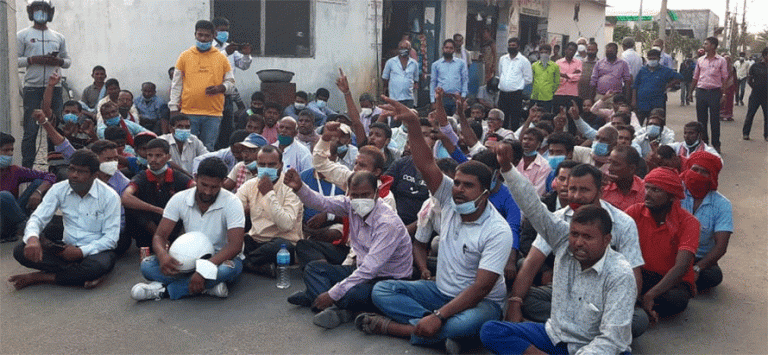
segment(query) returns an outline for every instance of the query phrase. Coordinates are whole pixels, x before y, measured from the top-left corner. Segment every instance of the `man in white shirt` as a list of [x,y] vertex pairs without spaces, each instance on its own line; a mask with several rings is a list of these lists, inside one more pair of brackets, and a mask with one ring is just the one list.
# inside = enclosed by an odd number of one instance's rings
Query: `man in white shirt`
[[739,58],[734,63],[734,67],[736,70],[736,77],[739,85],[736,97],[736,104],[739,105],[744,106],[743,97],[744,99],[745,90],[750,67],[751,67],[752,63],[751,61],[746,59],[746,54],[743,52],[739,52]]
[[622,52],[621,59],[626,61],[629,66],[631,76],[632,76],[633,81],[640,70],[643,66],[642,58],[635,50],[635,42],[634,38],[630,37],[625,37],[622,41],[622,48],[625,50]]
[[508,54],[506,54],[499,59],[499,96],[498,103],[499,107],[504,113],[505,119],[503,127],[514,131],[521,125],[520,119],[522,108],[522,92],[526,85],[532,83],[533,79],[531,64],[519,51],[519,38],[510,38],[508,41]]
[[453,39],[455,43],[455,51],[454,57],[465,61],[468,67],[471,65],[471,58],[469,53],[466,49],[464,45],[464,37],[461,33],[457,33],[453,35]]
[[171,160],[177,164],[188,173],[193,172],[194,160],[198,156],[209,153],[204,144],[204,143],[191,133],[191,125],[190,118],[182,113],[171,117],[170,123],[172,132],[158,137],[167,141],[171,147]]
[[[234,194],[221,188],[227,173],[227,166],[218,158],[212,157],[200,162],[196,179],[196,187],[176,193],[168,202],[164,210],[163,217],[154,235],[152,246],[155,255],[144,258],[141,264],[141,273],[150,283],[137,283],[131,290],[131,297],[137,301],[163,298],[178,299],[186,296],[204,293],[222,298],[228,296],[228,289],[225,283],[234,281],[243,269],[242,254],[245,219],[242,205]],[[209,239],[214,248],[214,255],[207,259],[197,259],[195,272],[181,273],[178,268],[181,264],[168,253],[168,237],[180,220],[187,232],[201,232]]]
[[280,149],[283,153],[282,159],[283,163],[283,170],[293,168],[299,172],[301,172],[312,167],[312,155],[309,149],[303,143],[296,141],[297,129],[297,121],[291,117],[285,117],[278,122],[278,134],[277,141],[271,145],[281,148]]
[[[72,155],[68,172],[68,180],[54,184],[48,191],[26,225],[23,241],[14,250],[13,257],[24,266],[41,271],[11,276],[8,280],[17,289],[41,283],[75,286],[94,287],[100,282],[102,277],[112,270],[116,259],[115,249],[119,238],[121,217],[120,198],[114,190],[96,177],[101,168],[98,156],[90,150],[79,150]],[[58,210],[63,213],[63,230],[49,229],[44,231]]]

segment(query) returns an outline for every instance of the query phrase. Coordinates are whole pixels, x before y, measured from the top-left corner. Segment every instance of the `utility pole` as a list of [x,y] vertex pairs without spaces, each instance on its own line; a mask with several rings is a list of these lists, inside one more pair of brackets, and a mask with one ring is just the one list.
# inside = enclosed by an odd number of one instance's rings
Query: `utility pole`
[[[22,136],[22,121],[21,102],[16,51],[16,23],[15,10],[9,5],[9,1],[0,1],[0,35],[3,39],[0,43],[0,131],[8,133],[17,138]],[[20,147],[21,139],[16,139],[15,150],[20,152]],[[14,163],[20,163],[20,154],[15,154]]]
[[741,51],[746,51],[746,43],[747,29],[746,16],[747,0],[744,0],[743,5],[742,12],[742,18],[741,31],[742,35],[740,37],[740,41]]
[[726,7],[725,18],[723,34],[723,46],[727,48],[729,45],[728,35],[730,34],[730,28],[729,24],[731,16],[730,13],[730,0],[726,0]]
[[658,38],[666,42],[667,12],[667,0],[662,0],[661,4],[661,8],[659,13],[660,17],[660,25]]
[[640,6],[638,14],[638,18],[636,27],[636,31],[639,33],[640,30],[642,30],[643,14],[643,0],[640,0]]

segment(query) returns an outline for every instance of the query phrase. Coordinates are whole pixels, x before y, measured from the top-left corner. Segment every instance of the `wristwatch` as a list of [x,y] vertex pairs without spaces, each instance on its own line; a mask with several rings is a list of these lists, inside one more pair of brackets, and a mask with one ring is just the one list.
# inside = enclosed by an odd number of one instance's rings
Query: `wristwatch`
[[440,319],[443,324],[447,321],[447,318],[444,317],[439,310],[435,310],[431,313],[434,315],[439,319]]
[[699,272],[700,274],[701,269],[698,265],[694,265],[693,267],[693,271],[698,274]]

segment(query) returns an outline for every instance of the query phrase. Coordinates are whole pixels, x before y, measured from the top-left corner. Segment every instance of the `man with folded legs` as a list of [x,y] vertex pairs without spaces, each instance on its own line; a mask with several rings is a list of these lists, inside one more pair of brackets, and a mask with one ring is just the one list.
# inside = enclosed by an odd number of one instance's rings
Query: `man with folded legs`
[[305,186],[296,170],[292,169],[286,172],[285,183],[295,191],[303,203],[312,208],[349,218],[349,243],[356,256],[356,266],[344,265],[333,265],[324,260],[311,261],[304,270],[304,282],[306,286],[304,305],[311,305],[314,310],[321,311],[312,319],[316,325],[326,328],[334,328],[343,322],[349,321],[353,312],[374,311],[375,307],[371,300],[371,292],[376,282],[388,279],[405,279],[412,275],[413,258],[410,237],[403,223],[395,212],[378,196],[377,189],[378,182],[376,176],[369,172],[355,172],[349,178],[347,195],[343,197],[325,197]]
[[[163,212],[163,216],[153,238],[152,247],[155,254],[144,259],[141,264],[141,273],[151,283],[137,283],[131,290],[131,297],[137,301],[163,298],[178,299],[186,296],[204,293],[219,297],[228,297],[228,289],[225,283],[235,281],[242,271],[242,253],[245,218],[242,205],[234,194],[221,188],[227,173],[227,165],[217,157],[210,157],[199,164],[195,187],[176,193],[168,202]],[[169,254],[169,236],[178,222],[183,223],[186,232],[201,232],[208,238],[214,249],[214,255],[208,259],[197,259],[195,272],[183,273],[179,271],[181,263]]]

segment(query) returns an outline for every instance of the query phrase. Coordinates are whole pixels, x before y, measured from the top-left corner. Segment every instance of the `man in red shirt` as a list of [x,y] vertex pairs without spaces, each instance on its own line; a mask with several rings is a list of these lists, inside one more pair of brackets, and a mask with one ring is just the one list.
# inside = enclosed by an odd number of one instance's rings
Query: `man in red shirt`
[[631,206],[645,201],[645,188],[643,180],[635,174],[636,171],[641,162],[640,156],[634,148],[630,146],[617,146],[610,154],[609,159],[608,176],[611,182],[603,187],[603,199],[619,209],[624,210]]
[[676,170],[660,167],[651,171],[644,179],[646,192],[645,203],[632,205],[626,211],[635,221],[637,225],[641,249],[645,263],[641,268],[643,282],[639,300],[652,320],[680,313],[687,307],[688,300],[696,294],[695,276],[692,266],[699,242],[699,233],[700,223],[695,217],[681,207],[680,200],[685,197],[683,184]]

